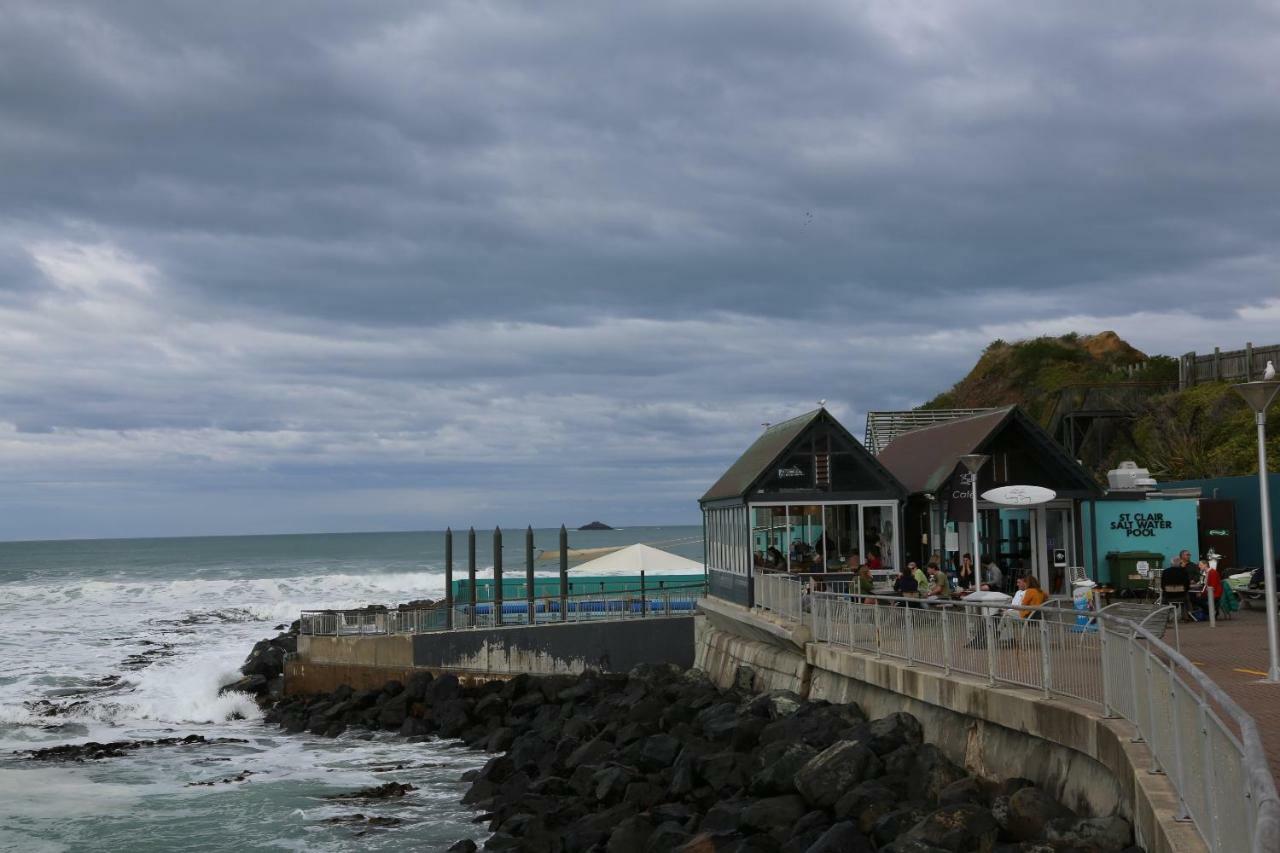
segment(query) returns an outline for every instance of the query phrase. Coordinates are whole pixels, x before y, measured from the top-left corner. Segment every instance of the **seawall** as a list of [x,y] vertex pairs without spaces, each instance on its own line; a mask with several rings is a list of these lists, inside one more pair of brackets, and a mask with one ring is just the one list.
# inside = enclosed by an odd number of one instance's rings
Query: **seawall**
[[1178,806],[1175,793],[1164,777],[1147,772],[1152,760],[1144,744],[1130,742],[1132,728],[1122,720],[1105,718],[1087,705],[1047,698],[1033,691],[995,687],[969,676],[914,666],[811,641],[806,628],[781,624],[740,606],[713,598],[700,601],[704,615],[694,618],[695,664],[721,686],[731,685],[739,665],[752,667],[757,690],[789,689],[808,699],[858,703],[873,718],[904,710],[921,719],[927,737],[952,760],[979,775],[1001,778],[1026,777],[1084,816],[1120,815],[1133,823],[1138,837],[1149,853],[1198,853],[1208,850],[1192,825],[1172,820]]
[[346,683],[354,688],[377,687],[391,679],[405,681],[417,671],[451,672],[462,678],[500,679],[522,673],[537,675],[576,675],[588,670],[623,673],[642,663],[671,663],[687,669],[694,664],[694,620],[690,615],[620,621],[574,622],[404,635],[299,636],[297,655],[285,664],[285,694],[329,692]]

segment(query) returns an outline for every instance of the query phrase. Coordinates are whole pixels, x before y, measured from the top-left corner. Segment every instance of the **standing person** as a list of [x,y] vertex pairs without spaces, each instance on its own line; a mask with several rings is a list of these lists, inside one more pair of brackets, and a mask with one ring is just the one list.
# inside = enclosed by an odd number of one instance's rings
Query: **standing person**
[[957,585],[960,589],[969,590],[973,588],[975,583],[975,575],[971,556],[968,554],[964,554],[961,559],[961,564],[956,576]]
[[1198,564],[1202,580],[1202,586],[1201,591],[1195,594],[1193,598],[1199,608],[1204,610],[1206,614],[1204,618],[1208,618],[1208,608],[1216,605],[1221,599],[1223,592],[1223,588],[1218,570],[1210,566],[1209,560],[1201,559]]

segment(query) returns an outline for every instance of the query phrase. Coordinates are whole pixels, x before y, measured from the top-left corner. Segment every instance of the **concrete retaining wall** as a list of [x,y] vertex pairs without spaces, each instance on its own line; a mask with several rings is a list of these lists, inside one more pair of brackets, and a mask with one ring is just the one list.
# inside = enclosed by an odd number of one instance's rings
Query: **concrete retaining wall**
[[414,666],[496,674],[578,674],[590,668],[606,672],[626,672],[639,663],[673,663],[686,668],[692,666],[694,658],[693,617],[684,616],[611,622],[552,623],[535,627],[525,626],[486,630],[473,630],[420,634],[412,637]]
[[1046,699],[1034,691],[992,687],[979,679],[881,659],[828,645],[811,643],[804,627],[794,630],[725,601],[705,600],[695,631],[697,646],[696,664],[721,686],[729,686],[740,663],[754,668],[756,689],[790,689],[807,698],[858,703],[872,718],[903,710],[921,719],[927,739],[973,773],[992,778],[1028,777],[1079,812],[1091,816],[1118,813],[1132,822],[1148,853],[1200,853],[1207,849],[1192,825],[1175,822],[1176,797],[1165,777],[1147,773],[1151,757],[1144,745],[1131,743],[1132,729],[1125,721],[1102,718],[1093,708],[1072,702]]

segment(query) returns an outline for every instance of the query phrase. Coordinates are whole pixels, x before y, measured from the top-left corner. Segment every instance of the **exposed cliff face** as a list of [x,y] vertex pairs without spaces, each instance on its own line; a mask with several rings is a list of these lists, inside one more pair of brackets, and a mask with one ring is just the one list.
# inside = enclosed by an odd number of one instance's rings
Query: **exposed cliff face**
[[[1177,361],[1172,356],[1146,356],[1110,330],[1087,336],[1073,334],[1009,343],[998,339],[989,345],[971,371],[951,389],[923,405],[924,409],[993,407],[1017,404],[1047,428],[1054,428],[1056,417],[1073,405],[1130,411],[1132,418],[1097,422],[1077,453],[1103,483],[1106,471],[1125,459],[1134,459],[1162,480],[1192,479],[1256,473],[1256,451],[1251,412],[1226,383],[1207,383],[1177,391]],[[1269,455],[1272,471],[1280,470],[1280,405],[1269,412]],[[1090,385],[1088,393],[1070,386]]]
[[1043,337],[1011,343],[999,340],[990,343],[971,372],[948,391],[928,402],[922,408],[966,408],[989,407],[1017,404],[1038,415],[1045,396],[1074,383],[1117,381],[1131,378],[1128,371],[1132,367],[1145,365],[1134,378],[1149,378],[1152,372],[1168,373],[1170,367],[1176,380],[1176,361],[1162,357],[1152,359],[1123,340],[1112,330],[1086,336],[1070,334],[1059,337]]

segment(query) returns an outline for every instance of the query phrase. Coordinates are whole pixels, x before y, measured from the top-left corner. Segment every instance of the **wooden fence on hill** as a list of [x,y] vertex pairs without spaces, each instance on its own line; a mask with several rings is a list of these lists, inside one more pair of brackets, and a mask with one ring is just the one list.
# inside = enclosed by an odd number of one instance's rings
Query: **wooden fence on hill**
[[1223,351],[1216,347],[1212,353],[1200,354],[1189,352],[1179,357],[1179,388],[1184,389],[1203,382],[1218,381],[1244,382],[1261,379],[1267,362],[1280,365],[1280,344],[1255,348],[1250,342],[1241,350]]

